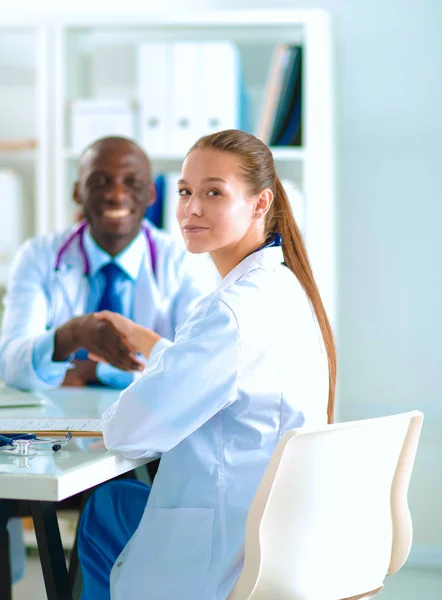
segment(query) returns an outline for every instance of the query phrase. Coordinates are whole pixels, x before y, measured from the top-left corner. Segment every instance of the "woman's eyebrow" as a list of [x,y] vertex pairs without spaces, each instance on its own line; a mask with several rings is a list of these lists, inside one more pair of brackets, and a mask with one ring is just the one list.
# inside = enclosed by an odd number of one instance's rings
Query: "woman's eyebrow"
[[[201,183],[212,182],[221,182],[226,184],[227,182],[223,179],[220,177],[208,177],[201,180]],[[180,184],[184,184],[188,185],[188,182],[183,179],[181,179],[176,183]]]
[[215,182],[213,181],[225,183],[227,182],[223,179],[219,177],[207,177],[202,180],[202,182]]

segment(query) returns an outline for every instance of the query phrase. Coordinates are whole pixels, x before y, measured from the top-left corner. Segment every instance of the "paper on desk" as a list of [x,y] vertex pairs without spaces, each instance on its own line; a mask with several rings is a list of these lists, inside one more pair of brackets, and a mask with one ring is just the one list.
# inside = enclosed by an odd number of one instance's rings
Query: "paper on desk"
[[11,432],[28,432],[32,433],[37,432],[41,435],[45,433],[54,434],[61,434],[70,431],[79,435],[92,436],[96,437],[101,434],[101,420],[98,418],[92,419],[70,418],[10,418],[0,419],[0,433]]
[[15,408],[31,406],[38,406],[44,403],[44,398],[39,395],[20,391],[6,387],[7,386],[0,385],[0,408]]

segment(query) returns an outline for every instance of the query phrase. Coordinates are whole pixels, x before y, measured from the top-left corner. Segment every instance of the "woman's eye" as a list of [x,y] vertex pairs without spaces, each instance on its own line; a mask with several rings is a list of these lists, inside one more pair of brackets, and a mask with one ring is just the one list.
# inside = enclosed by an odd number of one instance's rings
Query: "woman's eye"
[[185,196],[190,195],[190,191],[186,189],[182,188],[184,189],[178,189],[177,191],[178,195],[183,196]]
[[221,193],[217,190],[210,190],[208,193],[209,196],[219,196],[220,194]]

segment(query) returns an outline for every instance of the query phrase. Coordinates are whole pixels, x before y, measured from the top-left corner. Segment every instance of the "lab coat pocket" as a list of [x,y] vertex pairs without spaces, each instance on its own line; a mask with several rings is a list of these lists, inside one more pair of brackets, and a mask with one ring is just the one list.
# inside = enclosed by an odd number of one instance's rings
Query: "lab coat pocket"
[[119,581],[116,586],[121,592],[121,598],[145,598],[149,600],[193,600],[201,589],[209,569],[211,558],[214,509],[178,508],[171,509],[165,508],[147,507],[137,532],[130,541],[130,548]]

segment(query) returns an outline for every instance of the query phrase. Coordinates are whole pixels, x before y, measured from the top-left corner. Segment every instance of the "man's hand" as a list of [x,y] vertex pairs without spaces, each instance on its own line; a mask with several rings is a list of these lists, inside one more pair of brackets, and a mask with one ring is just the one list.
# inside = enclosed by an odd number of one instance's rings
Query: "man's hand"
[[108,363],[122,370],[128,371],[143,370],[144,366],[136,358],[136,350],[130,343],[125,335],[118,331],[110,321],[97,319],[93,313],[72,319],[57,329],[55,335],[55,344],[53,356],[53,361],[63,361],[80,348],[84,348],[92,354],[100,356]]
[[[152,330],[143,327],[126,318],[121,315],[106,310],[94,314],[97,319],[106,321],[112,323],[115,328],[124,336],[134,349],[147,358],[149,357],[154,345],[161,339],[161,336]],[[88,356],[93,360],[102,360],[104,356],[91,353]]]
[[96,364],[90,360],[75,360],[71,362],[75,365],[75,368],[68,370],[62,385],[65,386],[82,387],[92,383],[97,383],[96,370]]

